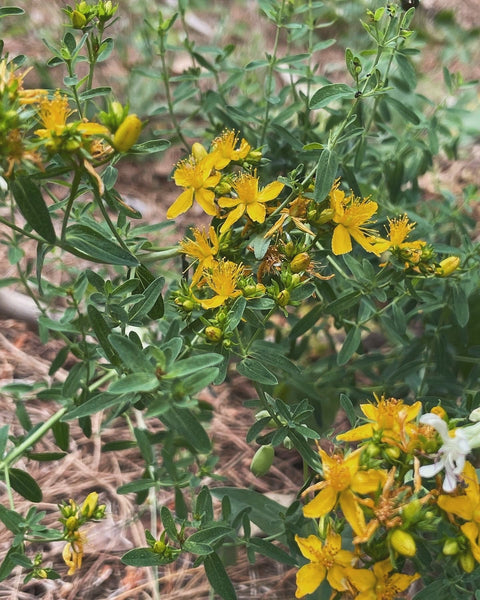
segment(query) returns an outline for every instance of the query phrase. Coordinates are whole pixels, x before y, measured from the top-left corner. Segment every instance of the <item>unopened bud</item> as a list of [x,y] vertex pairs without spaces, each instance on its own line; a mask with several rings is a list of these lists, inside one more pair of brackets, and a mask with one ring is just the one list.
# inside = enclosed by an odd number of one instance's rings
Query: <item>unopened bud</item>
[[93,516],[98,504],[98,492],[91,492],[86,498],[83,503],[81,507],[81,514],[86,517],[89,518]]
[[400,450],[398,447],[394,446],[390,446],[384,450],[384,452],[387,458],[391,460],[396,460],[399,458],[400,454]]
[[452,556],[458,554],[459,550],[459,546],[457,540],[453,538],[448,538],[445,542],[442,549],[442,553],[447,556]]
[[292,260],[290,264],[290,268],[292,273],[298,273],[307,269],[311,263],[310,255],[306,252],[303,252],[296,255]]
[[459,561],[462,568],[466,573],[470,573],[474,570],[475,566],[475,560],[473,555],[471,551],[467,551],[459,555]]
[[127,116],[118,128],[114,135],[113,142],[113,147],[119,152],[127,152],[137,141],[141,131],[142,123],[136,114],[132,114]]
[[392,533],[390,537],[390,542],[391,546],[395,551],[404,556],[413,557],[416,553],[416,544],[414,539],[411,534],[401,529],[395,529]]
[[198,142],[195,142],[192,146],[192,155],[194,158],[196,162],[199,162],[208,155],[207,151],[203,145]]
[[404,506],[402,510],[402,514],[404,521],[413,521],[418,515],[421,509],[421,504],[418,499],[414,499]]
[[217,327],[213,326],[207,326],[204,331],[206,339],[212,343],[216,343],[221,341],[223,337],[223,333],[221,329]]
[[460,263],[460,257],[450,256],[441,261],[438,266],[437,270],[437,274],[442,277],[446,277],[455,271],[458,267]]
[[289,304],[290,299],[290,295],[289,291],[285,289],[280,292],[279,293],[276,298],[276,301],[279,307],[284,307]]
[[71,20],[73,28],[77,29],[81,29],[86,25],[87,21],[86,16],[77,10],[74,10],[71,14]]
[[260,477],[268,473],[273,462],[274,456],[274,450],[273,446],[269,445],[262,445],[256,452],[252,460],[250,467],[251,472],[256,476]]
[[152,548],[155,553],[158,554],[163,554],[167,548],[166,543],[160,540],[156,540]]
[[231,185],[228,182],[224,181],[220,181],[220,182],[214,189],[216,195],[219,196],[224,196],[230,193],[232,189]]

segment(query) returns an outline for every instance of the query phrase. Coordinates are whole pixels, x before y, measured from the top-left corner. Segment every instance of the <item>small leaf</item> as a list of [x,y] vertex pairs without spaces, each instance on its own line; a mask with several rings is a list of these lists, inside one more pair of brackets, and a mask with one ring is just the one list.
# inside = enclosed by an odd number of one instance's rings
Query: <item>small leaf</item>
[[354,426],[356,419],[356,417],[353,405],[349,397],[341,392],[340,397],[340,404],[345,412],[351,426]]
[[327,148],[324,148],[321,153],[319,159],[316,172],[314,195],[314,199],[317,203],[322,202],[330,191],[337,175],[338,164],[339,164],[337,155],[332,151]]
[[108,391],[112,394],[123,394],[131,392],[149,392],[157,389],[159,385],[159,381],[154,372],[152,373],[138,372],[140,373],[132,373],[114,382],[109,386]]
[[170,554],[165,556],[155,552],[150,548],[136,548],[129,551],[122,556],[121,560],[124,564],[135,567],[158,566],[168,564],[174,562],[179,554],[177,553]]
[[219,556],[214,551],[213,553],[205,557],[204,564],[205,572],[209,582],[216,593],[221,596],[225,600],[236,600],[237,598],[234,588]]
[[138,261],[132,254],[92,228],[86,225],[72,225],[67,229],[65,246],[67,250],[80,252],[86,258],[94,261],[108,264],[121,265],[132,267],[138,266]]
[[352,327],[348,333],[346,337],[342,347],[337,356],[337,364],[341,366],[345,365],[350,359],[356,351],[360,343],[361,339],[361,331],[359,327]]
[[56,240],[56,236],[48,209],[43,198],[40,188],[29,177],[20,177],[11,182],[11,189],[16,202],[20,211],[30,226],[48,242],[54,244]]
[[160,510],[160,514],[163,525],[166,532],[169,537],[173,540],[178,540],[178,534],[174,519],[170,510],[166,506],[162,506]]
[[237,371],[241,374],[253,381],[266,385],[276,385],[278,381],[277,377],[262,364],[259,360],[249,357],[245,357],[237,366]]
[[9,472],[10,483],[13,489],[26,499],[32,502],[41,502],[43,497],[42,492],[36,481],[26,472],[12,467]]
[[314,110],[326,106],[332,101],[347,97],[354,99],[355,94],[355,90],[346,84],[339,83],[326,85],[315,92],[310,100],[309,108]]

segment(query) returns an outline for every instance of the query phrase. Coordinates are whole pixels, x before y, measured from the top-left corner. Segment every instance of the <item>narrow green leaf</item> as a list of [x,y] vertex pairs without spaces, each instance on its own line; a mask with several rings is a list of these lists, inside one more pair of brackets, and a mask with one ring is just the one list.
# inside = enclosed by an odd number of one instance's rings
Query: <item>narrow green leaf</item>
[[80,102],[84,102],[88,100],[91,100],[98,97],[109,95],[112,91],[111,87],[107,86],[100,87],[94,88],[87,90],[79,95]]
[[360,343],[361,339],[361,331],[359,327],[352,327],[348,332],[342,347],[337,356],[337,364],[341,366],[345,365],[350,359],[356,351]]
[[177,553],[170,554],[166,556],[155,552],[150,548],[136,548],[129,551],[122,556],[121,560],[124,564],[135,567],[158,566],[168,564],[174,562],[179,554]]
[[13,6],[8,6],[0,8],[0,18],[8,16],[20,15],[25,14],[25,11],[21,8]]
[[418,115],[404,103],[395,98],[388,94],[383,95],[384,100],[405,119],[410,122],[416,125],[420,124],[420,119]]
[[210,584],[216,593],[221,596],[225,600],[236,600],[237,598],[234,588],[219,556],[214,552],[204,558],[204,564],[205,572]]
[[82,404],[74,408],[63,416],[63,421],[69,421],[75,419],[80,419],[91,415],[106,409],[122,405],[128,405],[128,403],[133,403],[138,400],[138,396],[134,393],[119,395],[106,392],[102,392],[92,397]]
[[355,90],[346,84],[340,83],[328,84],[315,92],[310,100],[309,108],[314,110],[326,106],[331,102],[343,98],[350,97],[353,101],[355,94]]
[[41,502],[43,497],[41,489],[35,480],[26,472],[22,470],[14,468],[10,468],[9,471],[10,484],[14,490],[26,499],[32,502]]
[[217,365],[222,362],[223,358],[220,354],[210,353],[195,355],[175,363],[173,367],[165,377],[171,378],[176,377],[183,377],[202,370],[208,367]]
[[114,382],[109,386],[108,391],[112,394],[124,394],[132,392],[149,392],[155,390],[159,385],[159,381],[154,372],[152,373],[138,372],[140,373],[132,373]]
[[153,373],[155,371],[155,367],[144,354],[141,348],[134,342],[121,334],[114,333],[107,336],[113,348],[119,355],[126,369],[135,372],[141,371],[149,373]]
[[20,211],[30,226],[48,242],[53,244],[56,240],[56,236],[47,206],[43,198],[40,188],[29,177],[20,177],[11,182],[11,189],[16,202]]
[[11,531],[15,534],[21,533],[22,529],[21,525],[24,523],[24,519],[16,511],[8,509],[0,503],[0,521]]
[[90,304],[87,308],[87,313],[94,332],[109,361],[115,366],[119,366],[121,363],[119,356],[112,346],[108,338],[109,335],[112,331],[104,317],[96,307]]
[[117,488],[117,494],[124,495],[130,493],[135,493],[147,490],[155,486],[155,480],[147,479],[143,478],[145,479],[136,480],[123,485]]
[[255,537],[249,539],[248,546],[252,548],[257,552],[274,560],[277,562],[292,566],[296,566],[296,560],[279,547],[268,541],[262,538]]
[[253,381],[266,385],[276,385],[278,381],[277,377],[270,371],[257,359],[251,357],[247,357],[237,364],[237,371],[241,374]]
[[464,288],[459,285],[455,284],[451,287],[452,305],[452,310],[454,315],[457,322],[460,327],[465,327],[468,323],[470,314],[469,309],[468,299],[466,294]]
[[328,148],[324,148],[321,153],[319,159],[316,172],[314,195],[314,199],[317,203],[322,202],[330,191],[337,175],[338,166],[339,162],[336,154]]
[[111,240],[98,232],[98,231],[86,225],[81,225],[77,224],[69,227],[66,232],[67,250],[69,245],[75,250],[79,251],[84,254],[86,258],[105,263],[133,267],[138,266],[138,261],[130,252],[119,246]]
[[213,526],[204,528],[197,531],[191,535],[188,539],[188,541],[198,543],[207,544],[211,545],[227,536],[235,535],[235,531],[232,527],[221,525],[215,525]]
[[211,449],[211,442],[206,432],[194,414],[189,410],[185,408],[172,407],[161,416],[162,420],[169,429],[176,432],[180,435],[200,453],[208,453]]
[[351,426],[353,427],[356,421],[356,417],[353,405],[349,397],[341,392],[340,397],[340,404],[345,412]]
[[213,552],[213,548],[207,544],[191,541],[191,538],[189,538],[182,544],[182,550],[200,556],[205,556],[210,554]]
[[178,534],[174,519],[170,510],[166,506],[162,506],[160,510],[160,514],[163,525],[166,532],[169,537],[173,540],[178,540]]
[[9,425],[7,424],[0,428],[0,460],[4,455],[5,451],[7,442],[8,441]]
[[129,319],[138,318],[147,314],[151,315],[151,311],[155,310],[155,317],[151,318],[159,318],[163,316],[164,310],[163,300],[161,294],[166,280],[162,277],[159,277],[152,281],[145,290],[143,294],[143,300],[132,306],[129,312]]

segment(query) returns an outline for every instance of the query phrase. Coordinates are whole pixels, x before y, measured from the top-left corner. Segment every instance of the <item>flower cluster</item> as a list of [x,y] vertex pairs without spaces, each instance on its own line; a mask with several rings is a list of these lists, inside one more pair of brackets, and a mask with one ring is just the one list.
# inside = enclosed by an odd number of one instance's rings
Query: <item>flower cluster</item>
[[115,102],[111,104],[110,111],[98,114],[105,124],[85,119],[78,112],[78,108],[72,109],[68,96],[57,90],[53,92],[45,89],[24,89],[24,80],[29,70],[20,73],[16,71],[15,67],[4,58],[0,62],[0,175],[5,179],[37,171],[44,171],[49,160],[55,155],[59,155],[85,167],[88,172],[96,177],[93,167],[100,166],[112,158],[115,152],[125,152],[138,140],[142,123],[136,115],[128,115],[128,111]]
[[[343,593],[342,598],[389,600],[396,598],[434,565],[446,560],[461,572],[470,573],[480,558],[480,520],[477,513],[480,500],[480,488],[475,468],[466,458],[471,449],[480,445],[480,423],[456,428],[440,407],[420,417],[421,403],[406,404],[402,399],[382,397],[375,402],[360,405],[367,422],[337,436],[338,446],[330,453],[318,448],[322,464],[319,482],[312,484],[302,495],[311,497],[303,509],[304,516],[315,521],[314,532],[306,537],[296,536],[298,547],[308,562],[298,570],[296,597],[300,598],[311,593],[326,579],[333,590]],[[420,547],[423,555],[423,560],[415,560]],[[357,446],[352,450],[344,445],[353,441]],[[438,475],[443,468],[446,474],[443,481]],[[425,561],[427,551],[431,561]]]
[[[204,336],[207,341],[229,345],[232,328],[228,326],[228,312],[235,300],[241,296],[248,300],[262,298],[264,307],[285,310],[288,305],[296,305],[314,293],[313,278],[330,279],[335,273],[324,273],[317,257],[325,257],[325,248],[331,247],[332,258],[351,252],[355,241],[364,250],[381,258],[383,267],[390,265],[410,274],[447,276],[459,266],[458,257],[449,257],[436,264],[433,249],[423,240],[408,240],[415,226],[406,215],[388,221],[389,226],[385,239],[373,227],[378,204],[370,198],[359,198],[340,189],[340,180],[335,181],[326,198],[319,202],[314,197],[315,181],[310,179],[300,183],[294,176],[261,184],[258,170],[264,160],[260,149],[253,150],[248,142],[233,131],[226,130],[213,140],[208,150],[198,142],[193,144],[191,154],[176,165],[173,176],[175,184],[183,190],[167,211],[167,218],[173,219],[188,211],[196,203],[211,220],[202,227],[194,227],[179,245],[179,250],[189,261],[194,270],[189,285],[184,281],[172,296],[177,309],[188,319],[196,308],[204,324]],[[216,311],[206,317],[204,311]]]
[[68,575],[74,574],[76,570],[81,568],[83,557],[86,538],[84,533],[80,531],[80,527],[89,521],[102,519],[105,515],[106,505],[98,505],[98,492],[92,492],[86,498],[80,508],[73,499],[58,506],[62,517],[58,520],[62,523],[64,529],[63,534],[63,538],[66,542],[62,554],[63,559],[65,563],[69,568]]

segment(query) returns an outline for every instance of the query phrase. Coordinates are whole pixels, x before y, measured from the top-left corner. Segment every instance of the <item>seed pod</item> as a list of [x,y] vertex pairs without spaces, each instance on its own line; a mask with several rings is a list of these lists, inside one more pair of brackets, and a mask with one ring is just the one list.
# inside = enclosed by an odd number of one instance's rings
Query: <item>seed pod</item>
[[274,456],[274,450],[273,446],[269,445],[262,445],[256,452],[252,460],[250,467],[251,472],[256,476],[260,477],[268,473],[273,462]]
[[221,329],[217,327],[213,326],[209,326],[205,328],[205,335],[208,341],[213,342],[211,343],[216,343],[221,341],[223,337],[223,333]]
[[141,131],[142,123],[135,113],[126,117],[117,130],[114,135],[113,142],[113,147],[119,152],[127,152],[137,141]]
[[404,556],[413,557],[416,553],[416,544],[414,539],[411,534],[401,529],[395,529],[392,533],[390,537],[390,543],[393,549],[400,554]]
[[466,573],[470,573],[474,570],[475,566],[475,560],[473,554],[469,551],[460,554],[459,559],[460,564],[462,568]]
[[277,304],[281,307],[285,307],[289,303],[290,299],[290,294],[288,290],[284,289],[277,295],[276,300]]
[[290,268],[292,273],[299,273],[306,270],[309,266],[311,262],[311,258],[307,252],[303,252],[296,255],[292,260],[290,264]]

